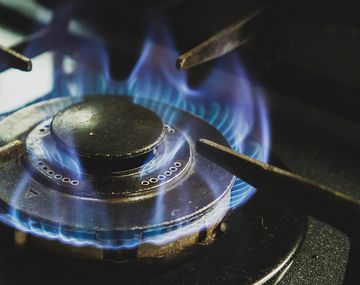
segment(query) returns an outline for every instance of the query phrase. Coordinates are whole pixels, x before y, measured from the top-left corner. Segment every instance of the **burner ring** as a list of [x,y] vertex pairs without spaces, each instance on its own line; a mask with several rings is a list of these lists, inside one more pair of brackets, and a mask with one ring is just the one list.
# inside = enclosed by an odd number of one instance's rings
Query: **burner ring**
[[[200,231],[209,220],[214,226],[222,220],[229,208],[231,189],[234,180],[233,176],[221,168],[211,163],[195,152],[195,143],[200,138],[207,138],[222,144],[228,145],[223,136],[213,127],[206,122],[191,114],[166,105],[167,111],[172,119],[168,122],[171,126],[165,139],[172,136],[184,136],[191,158],[190,163],[179,159],[174,159],[169,169],[145,179],[137,179],[139,184],[143,181],[163,175],[167,177],[179,173],[179,169],[186,166],[186,170],[177,182],[171,181],[164,187],[158,187],[150,182],[149,187],[154,187],[157,191],[150,191],[148,195],[144,195],[129,197],[119,197],[115,195],[109,200],[100,195],[96,197],[80,197],[58,189],[33,176],[32,172],[27,169],[28,164],[9,164],[0,173],[0,187],[5,190],[0,192],[0,199],[3,205],[24,224],[29,223],[32,231],[42,235],[52,236],[61,230],[62,241],[66,237],[70,240],[84,240],[89,244],[104,248],[117,248],[158,238],[167,238],[175,233],[182,235],[184,227]],[[11,122],[12,127],[20,133],[12,132],[16,137],[27,136],[36,125],[45,121],[67,105],[72,103],[68,98],[45,101],[40,104],[28,107],[8,117],[7,121]],[[117,175],[97,175],[97,180],[100,185],[107,182],[112,183]],[[4,130],[10,126],[0,121],[0,135],[5,134]],[[28,118],[26,131],[22,121],[17,119],[23,116]],[[62,178],[68,177],[71,181],[79,179],[62,174]],[[174,165],[175,162],[180,162],[181,168]],[[183,132],[191,127],[191,132]],[[67,183],[68,187],[73,187],[71,183]],[[0,136],[0,140],[7,139]],[[38,131],[42,134],[47,132]],[[32,194],[36,190],[36,195]]]
[[[189,144],[186,139],[180,131],[166,134],[163,139],[163,143],[155,149],[155,157],[150,161],[141,167],[126,171],[101,173],[101,182],[99,183],[99,174],[87,173],[85,169],[82,169],[81,162],[76,156],[63,152],[57,148],[56,142],[51,135],[49,131],[43,131],[52,119],[48,119],[36,126],[28,135],[26,139],[26,143],[28,155],[27,161],[36,177],[45,182],[49,182],[58,189],[63,192],[80,197],[105,198],[119,198],[124,197],[128,198],[147,195],[155,195],[156,187],[161,187],[168,183],[174,183],[180,179],[187,170],[191,160]],[[176,148],[176,153],[172,153],[174,145],[182,145]],[[111,179],[103,179],[104,175],[111,175]],[[70,177],[71,181],[64,181],[65,176]],[[171,156],[171,160],[167,159]],[[88,191],[91,187],[92,191]]]

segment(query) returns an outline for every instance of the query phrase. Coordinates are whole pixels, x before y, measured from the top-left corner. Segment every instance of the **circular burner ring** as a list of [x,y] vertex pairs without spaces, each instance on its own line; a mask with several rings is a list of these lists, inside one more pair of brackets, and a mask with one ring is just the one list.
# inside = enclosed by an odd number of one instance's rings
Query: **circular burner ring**
[[[233,183],[233,177],[223,169],[209,162],[194,151],[196,141],[200,138],[205,137],[226,145],[227,143],[221,134],[206,122],[190,114],[168,106],[175,120],[168,122],[168,136],[174,136],[183,135],[190,151],[190,164],[185,161],[173,160],[173,165],[163,172],[145,179],[138,179],[141,186],[141,182],[148,181],[147,187],[154,187],[158,183],[180,168],[180,164],[186,169],[180,183],[168,183],[166,187],[159,187],[149,195],[139,196],[142,198],[116,197],[105,199],[98,197],[78,197],[55,189],[47,183],[32,176],[32,172],[28,172],[23,166],[13,165],[1,173],[7,177],[6,190],[0,194],[0,198],[4,203],[12,208],[23,221],[30,218],[33,227],[46,228],[46,231],[58,230],[60,226],[64,234],[84,237],[88,241],[104,246],[113,245],[114,241],[133,240],[141,240],[173,231],[180,226],[189,225],[197,221],[207,222],[201,218],[213,215],[211,219],[216,224],[222,219],[226,212],[230,197],[230,190]],[[13,115],[12,126],[23,128],[17,118],[25,112],[32,123],[27,129],[25,135],[38,124],[53,116],[56,112],[72,102],[66,98],[46,101],[41,104],[41,113],[33,112],[38,109],[39,105],[31,106]],[[99,184],[111,183],[112,179],[118,179],[116,175],[101,175],[97,177]],[[72,177],[63,176],[60,181],[67,183],[77,180]],[[29,198],[26,194],[30,188],[38,194]],[[191,126],[192,133],[184,133],[179,130],[186,130]],[[19,184],[20,177],[25,181],[20,189]],[[162,206],[160,213],[157,207],[160,202]],[[7,126],[0,124],[0,129],[4,130]],[[47,133],[40,128],[39,133]],[[62,211],[53,210],[58,208]],[[199,226],[197,231],[203,227]]]
[[[81,161],[75,156],[62,151],[57,148],[56,142],[51,135],[49,128],[50,118],[37,126],[27,135],[26,142],[28,156],[27,160],[34,174],[45,182],[50,182],[58,189],[69,194],[83,197],[102,198],[117,198],[126,197],[126,198],[150,195],[154,195],[154,191],[159,187],[163,187],[168,183],[176,183],[184,174],[191,163],[190,148],[186,139],[180,131],[176,132],[174,128],[168,127],[162,143],[154,150],[154,158],[141,167],[125,171],[100,173],[96,174],[92,173],[86,173],[86,169],[81,169]],[[181,145],[174,154],[172,145]],[[108,179],[103,178],[105,174],[112,177]],[[99,174],[102,178],[99,184]],[[88,191],[91,187],[92,191]]]

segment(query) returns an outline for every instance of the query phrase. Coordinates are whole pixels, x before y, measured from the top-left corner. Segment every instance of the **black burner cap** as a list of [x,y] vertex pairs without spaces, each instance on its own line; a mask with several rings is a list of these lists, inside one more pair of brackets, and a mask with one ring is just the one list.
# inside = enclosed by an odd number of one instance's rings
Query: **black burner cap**
[[54,117],[51,126],[51,131],[60,148],[78,156],[84,163],[84,167],[102,170],[121,170],[133,168],[139,166],[153,154],[152,150],[159,145],[164,135],[164,130],[162,121],[155,113],[141,106],[134,104],[128,99],[118,96],[107,96],[95,96],[89,97],[82,102],[71,106],[57,113]]

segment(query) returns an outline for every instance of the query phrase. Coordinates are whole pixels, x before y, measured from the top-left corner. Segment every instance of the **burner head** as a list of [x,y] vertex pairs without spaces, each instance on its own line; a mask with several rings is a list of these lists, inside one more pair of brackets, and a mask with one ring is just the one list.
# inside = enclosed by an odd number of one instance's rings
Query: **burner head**
[[[38,234],[44,239],[56,239],[72,248],[82,245],[89,245],[86,252],[98,249],[102,252],[112,251],[106,260],[124,260],[131,251],[131,259],[173,256],[200,243],[209,244],[214,240],[218,226],[228,212],[234,178],[230,173],[200,156],[195,150],[195,143],[201,138],[207,138],[227,146],[227,140],[210,124],[191,114],[162,103],[151,101],[140,101],[144,109],[122,98],[105,97],[82,98],[80,103],[76,98],[62,98],[45,101],[21,110],[0,122],[0,140],[9,139],[9,134],[24,138],[27,152],[21,160],[13,161],[0,171],[0,202],[22,226],[31,227],[30,231]],[[119,114],[128,115],[133,119],[134,113],[141,117],[139,122],[148,128],[141,140],[130,136],[137,145],[136,149],[129,146],[120,134],[119,124],[126,125]],[[138,147],[146,149],[139,153],[157,152],[154,159],[137,168],[121,171],[106,172],[105,167],[114,160],[117,167],[120,160],[131,161],[138,156]],[[110,144],[105,151],[94,143],[95,150],[87,145],[91,131],[95,137],[98,130],[103,135],[97,142]],[[164,132],[162,136],[162,123],[158,129],[153,128],[157,118],[152,112],[158,112],[164,123]],[[91,165],[93,171],[82,171],[76,156]],[[104,133],[101,126],[107,127],[103,120],[107,121],[113,134]],[[121,140],[124,144],[118,144],[108,137]],[[87,120],[77,118],[82,111]],[[111,112],[117,118],[105,119]],[[158,140],[153,135],[157,130]],[[167,117],[160,110],[166,110]],[[140,133],[142,128],[135,126]],[[157,148],[154,141],[159,141]],[[113,111],[115,104],[117,111]]]
[[54,116],[51,125],[51,132],[56,141],[59,148],[73,155],[77,155],[83,163],[83,168],[101,171],[116,170],[122,170],[134,168],[141,166],[144,162],[153,158],[154,154],[154,150],[160,143],[164,135],[164,130],[162,121],[155,113],[122,97],[102,96],[94,96],[78,104],[74,105],[59,112]]
[[[49,129],[50,122],[57,112],[76,102],[74,98],[60,98],[46,101],[27,107],[0,121],[0,142],[10,142],[17,138],[24,138],[26,153],[22,159],[15,159],[3,164],[0,174],[0,211],[19,223],[21,229],[27,229],[32,235],[16,230],[15,240],[18,245],[35,253],[31,256],[45,261],[44,266],[49,263],[39,249],[44,249],[77,257],[102,260],[108,262],[121,262],[123,281],[162,283],[163,279],[151,279],[143,274],[144,265],[169,265],[170,261],[174,261],[173,266],[184,260],[193,259],[186,265],[176,266],[181,270],[166,276],[167,284],[174,284],[184,276],[191,276],[195,283],[212,282],[215,275],[225,282],[236,280],[237,284],[277,283],[290,266],[297,251],[301,246],[306,230],[306,217],[296,211],[266,191],[259,191],[246,205],[235,211],[223,222],[229,208],[230,195],[246,197],[247,185],[237,180],[232,192],[233,178],[231,174],[195,152],[195,144],[199,138],[207,138],[227,146],[225,138],[206,121],[168,105],[166,114],[171,114],[176,120],[163,120],[166,132],[150,168],[144,172],[138,169],[106,175],[94,173],[81,175],[77,184],[70,184],[71,178],[56,179],[65,169],[55,169],[48,154],[56,153],[57,143]],[[159,110],[165,108],[159,103],[145,100],[144,105]],[[156,276],[164,272],[164,268],[150,267],[149,271]],[[70,265],[69,270],[63,270],[70,279],[78,268]],[[98,264],[90,271],[88,262],[84,266],[84,273],[97,272]],[[70,263],[66,258],[60,268],[65,268]],[[228,274],[229,270],[238,272],[237,276]],[[38,262],[32,262],[35,271],[39,266]],[[123,261],[133,261],[127,267]],[[182,133],[191,126],[191,132]],[[10,241],[15,238],[11,231]],[[26,258],[25,266],[30,265]],[[90,281],[95,280],[90,274]],[[134,276],[128,272],[136,272]]]

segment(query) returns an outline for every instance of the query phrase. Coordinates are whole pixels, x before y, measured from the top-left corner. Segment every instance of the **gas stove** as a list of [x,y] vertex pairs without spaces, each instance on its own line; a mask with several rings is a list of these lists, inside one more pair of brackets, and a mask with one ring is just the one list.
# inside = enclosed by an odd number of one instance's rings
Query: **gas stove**
[[[111,0],[101,4],[94,0],[87,3],[32,1],[28,4],[0,1],[0,12],[7,16],[0,25],[2,38],[0,84],[0,211],[2,252],[0,278],[4,283],[40,282],[49,283],[101,282],[112,279],[131,284],[147,283],[152,284],[355,284],[358,255],[356,222],[329,223],[320,216],[313,219],[312,203],[301,200],[300,206],[266,187],[254,188],[199,151],[198,142],[204,139],[242,154],[251,159],[292,171],[334,187],[347,197],[358,198],[357,161],[353,159],[359,132],[357,118],[337,110],[333,112],[331,103],[319,107],[316,99],[299,98],[296,91],[289,94],[285,83],[278,87],[275,73],[288,80],[291,71],[296,81],[301,76],[314,80],[317,76],[290,68],[283,75],[285,60],[276,54],[276,61],[260,48],[264,42],[269,44],[267,37],[260,33],[264,23],[280,12],[276,9],[253,25],[258,13],[247,12],[267,10],[261,3],[227,1],[220,5],[230,19],[220,18],[206,28],[189,20],[194,31],[187,33],[187,24],[177,20],[182,11],[188,11],[188,1],[161,1],[144,5],[135,12],[134,3],[122,2],[122,10]],[[240,28],[250,20],[250,28],[241,33],[244,41],[231,40],[225,48],[213,47],[213,42],[226,40],[221,32],[202,44],[212,46],[200,56],[195,56],[201,45],[180,57],[173,39],[183,52],[223,27],[233,16],[240,19]],[[215,3],[193,5],[189,16],[203,10],[205,18],[210,17],[219,6]],[[113,15],[117,13],[127,27],[114,31]],[[302,185],[292,184],[280,190],[303,193]],[[303,80],[305,86],[319,88],[323,79],[316,82]],[[273,6],[291,14],[281,1]],[[188,72],[176,69],[176,59],[178,68],[191,68]],[[25,27],[20,22],[31,23],[33,28]],[[242,49],[229,52],[240,44]]]

